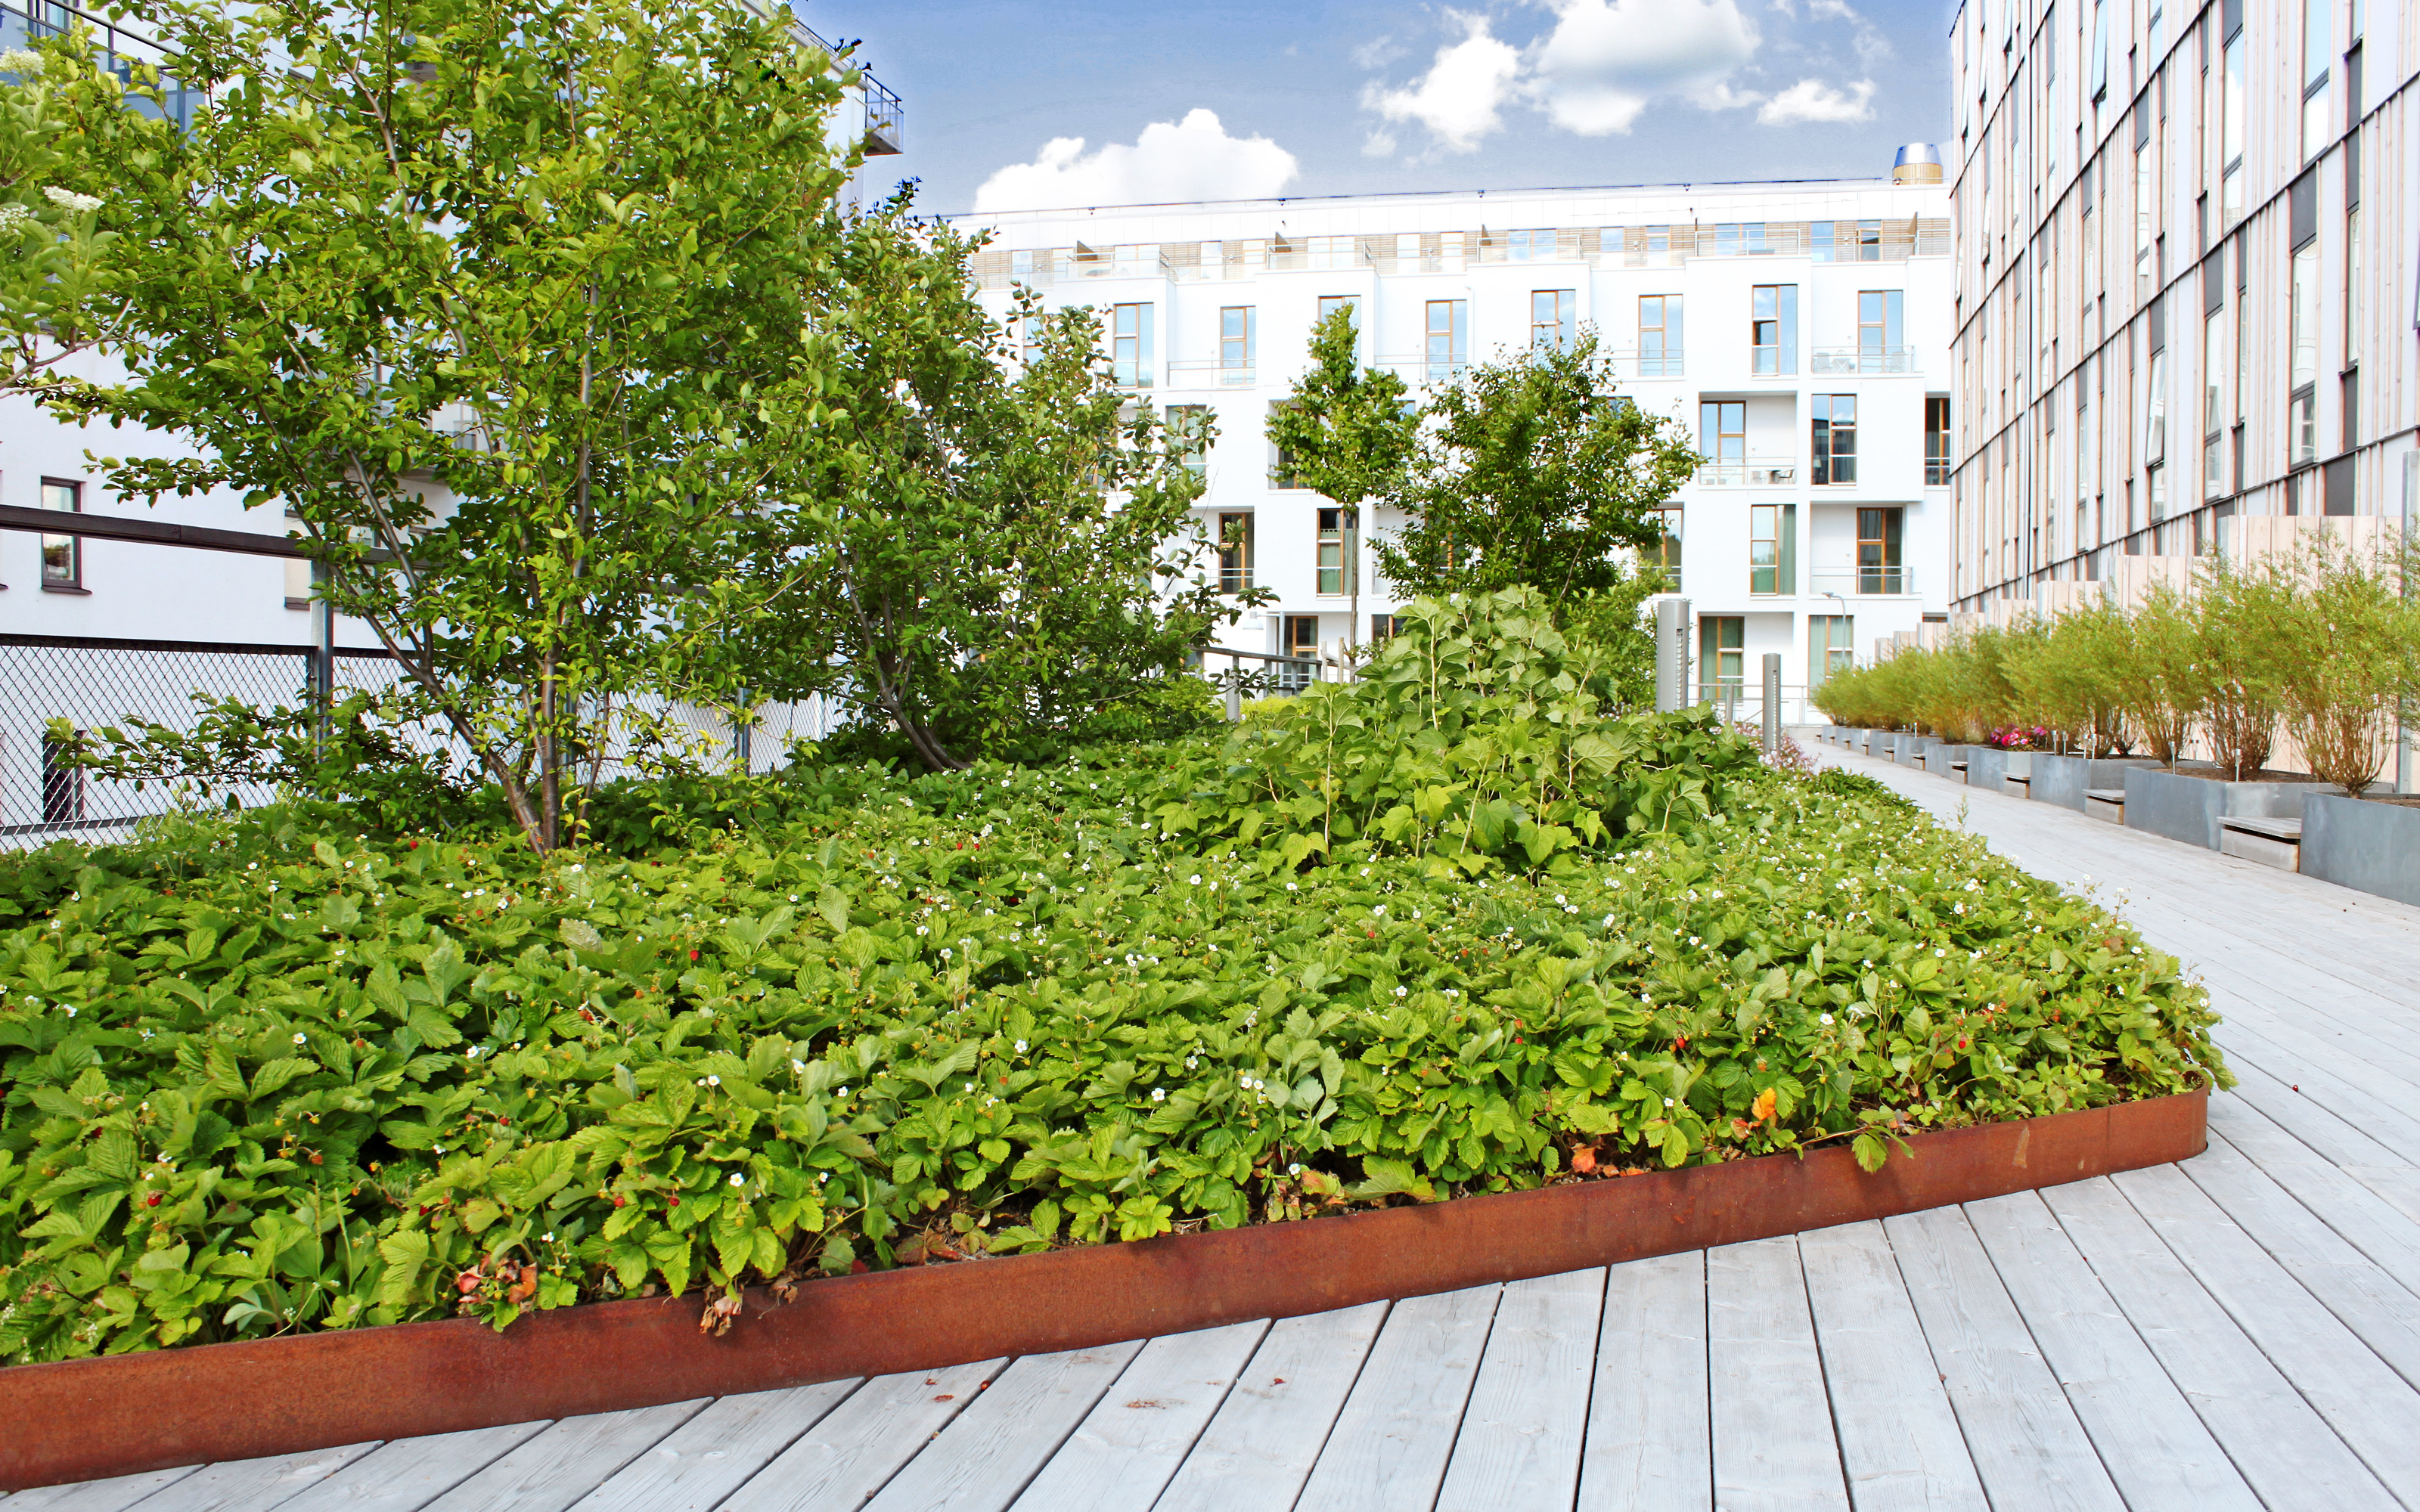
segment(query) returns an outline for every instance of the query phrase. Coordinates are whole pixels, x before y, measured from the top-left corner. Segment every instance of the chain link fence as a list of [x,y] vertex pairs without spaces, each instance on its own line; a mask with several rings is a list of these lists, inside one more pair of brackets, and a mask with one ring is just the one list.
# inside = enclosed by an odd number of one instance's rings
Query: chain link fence
[[[275,788],[264,783],[220,784],[206,798],[190,784],[134,783],[102,778],[78,765],[50,733],[54,719],[84,733],[145,720],[182,733],[194,729],[206,705],[231,699],[266,710],[306,707],[312,698],[312,646],[108,639],[0,633],[0,848],[26,848],[66,837],[97,841],[116,840],[143,818],[228,800],[248,808],[275,800]],[[763,772],[781,765],[792,741],[824,740],[847,721],[833,701],[817,699],[761,705],[742,731],[727,711],[659,700],[637,700],[619,712],[599,777],[608,779],[636,774],[644,768],[639,731],[651,725],[708,764]],[[331,680],[335,696],[391,689],[404,674],[384,651],[335,648]],[[400,729],[402,740],[434,764],[467,766],[471,752],[442,725],[424,722]]]

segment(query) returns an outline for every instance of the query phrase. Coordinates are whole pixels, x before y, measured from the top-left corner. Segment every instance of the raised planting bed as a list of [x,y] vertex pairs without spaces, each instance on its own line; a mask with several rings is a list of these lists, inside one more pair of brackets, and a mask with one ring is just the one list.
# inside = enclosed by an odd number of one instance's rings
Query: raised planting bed
[[2355,799],[2334,790],[2305,795],[2299,868],[2304,875],[2420,906],[2420,798]]
[[1894,740],[1893,759],[1897,764],[1921,767],[1923,755],[1929,748],[1938,743],[1933,737],[1902,733]]
[[2302,819],[2305,796],[2327,788],[2316,779],[2234,781],[2218,779],[2208,770],[2170,771],[2157,767],[2133,767],[2124,774],[2125,825],[2209,849],[2219,850],[2224,818]]
[[2034,801],[2054,803],[2080,812],[2086,810],[2086,793],[2093,789],[2123,792],[2124,772],[2132,766],[2154,766],[2160,764],[2153,758],[2089,758],[2081,756],[2034,753],[2029,795]]
[[2222,817],[2219,849],[2221,854],[2288,871],[2299,871],[2303,820],[2234,815]]
[[807,1282],[787,1304],[752,1288],[724,1333],[701,1330],[697,1297],[588,1304],[524,1318],[501,1334],[473,1319],[411,1323],[0,1369],[0,1489],[10,1490],[206,1461],[246,1458],[1070,1349],[1542,1275],[1923,1210],[2187,1159],[2206,1147],[2206,1090],[2075,1112],[1912,1135],[1902,1157],[1869,1174],[1841,1147],[1353,1214]]

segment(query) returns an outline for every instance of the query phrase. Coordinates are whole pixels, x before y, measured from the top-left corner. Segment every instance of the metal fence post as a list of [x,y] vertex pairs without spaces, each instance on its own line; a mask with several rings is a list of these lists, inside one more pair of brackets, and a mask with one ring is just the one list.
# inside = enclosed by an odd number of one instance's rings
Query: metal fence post
[[1781,656],[1775,653],[1765,653],[1762,658],[1762,698],[1761,740],[1763,751],[1769,758],[1777,755],[1780,732]]
[[333,581],[327,563],[315,558],[310,565],[313,593],[312,620],[314,641],[309,662],[309,681],[314,709],[313,717],[315,753],[324,754],[329,738],[334,697],[334,612],[332,599]]

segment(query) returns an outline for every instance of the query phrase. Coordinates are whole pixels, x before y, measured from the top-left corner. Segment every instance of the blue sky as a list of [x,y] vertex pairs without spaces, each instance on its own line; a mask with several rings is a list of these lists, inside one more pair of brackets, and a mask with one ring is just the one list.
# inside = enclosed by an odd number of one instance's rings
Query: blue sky
[[1900,143],[1941,140],[1947,131],[1948,0],[1535,0],[1453,7],[1249,0],[1215,6],[1073,0],[1047,7],[993,0],[801,0],[801,16],[827,38],[865,39],[860,57],[906,100],[908,151],[875,164],[884,182],[914,175],[926,213],[1284,194],[1883,175]]

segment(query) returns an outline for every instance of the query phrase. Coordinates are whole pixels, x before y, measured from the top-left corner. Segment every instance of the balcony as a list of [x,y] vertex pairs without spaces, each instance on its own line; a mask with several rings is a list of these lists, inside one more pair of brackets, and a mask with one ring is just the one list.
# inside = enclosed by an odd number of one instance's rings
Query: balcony
[[[864,104],[865,132],[863,150],[869,156],[895,155],[904,152],[904,107],[898,96],[870,74],[861,71],[860,86]],[[797,38],[837,59],[841,50],[793,16],[789,19]]]
[[1914,347],[1858,346],[1854,347],[1819,347],[1812,349],[1811,374],[1818,376],[1868,374],[1872,375],[1911,375],[1920,372]]
[[[182,128],[191,129],[193,112],[200,99],[200,91],[187,88],[165,70],[172,54],[148,39],[57,0],[0,0],[0,53],[23,50],[35,39],[66,35],[71,25],[80,24],[91,29],[100,65],[124,84],[132,85],[136,67],[148,66],[162,70],[158,81],[167,116]],[[129,105],[140,114],[155,116],[163,112],[150,101],[129,100]]]
[[1616,378],[1637,379],[1678,378],[1684,377],[1683,352],[1678,348],[1642,352],[1637,347],[1599,347],[1598,357],[1610,363]]
[[1699,469],[1693,479],[1698,485],[1712,486],[1770,487],[1794,486],[1799,469],[1795,457],[1776,455],[1708,461]]
[[1448,383],[1457,381],[1471,366],[1467,352],[1457,352],[1449,357],[1432,359],[1417,354],[1378,356],[1370,364],[1371,369],[1391,372],[1415,386],[1426,383]]
[[1914,595],[1916,591],[1914,569],[1895,565],[1815,568],[1808,573],[1810,593],[1818,596],[1864,597]]
[[1223,388],[1249,388],[1256,384],[1256,366],[1250,363],[1232,363],[1218,360],[1196,360],[1192,361],[1172,361],[1167,363],[1168,376],[1167,386],[1172,390],[1191,390]]

